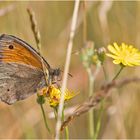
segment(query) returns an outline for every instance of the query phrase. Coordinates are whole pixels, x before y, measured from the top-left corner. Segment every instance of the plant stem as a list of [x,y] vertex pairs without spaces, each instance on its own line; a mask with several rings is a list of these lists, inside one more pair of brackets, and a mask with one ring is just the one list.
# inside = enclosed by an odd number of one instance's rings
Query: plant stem
[[101,105],[99,112],[98,118],[97,122],[96,129],[94,137],[94,140],[96,140],[99,134],[100,129],[101,127],[101,123],[102,115],[104,108],[104,100],[102,100]]
[[54,113],[55,119],[57,122],[57,110],[58,109],[54,108]]
[[49,127],[47,121],[45,113],[43,106],[43,104],[40,104],[41,109],[43,116],[44,121],[46,128],[50,134],[50,132],[51,132]]
[[[68,140],[69,138],[69,133],[68,126],[66,126],[65,129],[65,139]],[[62,120],[64,123],[65,118],[64,111],[65,107],[64,106],[62,113]]]
[[[102,114],[104,109],[104,101],[105,100],[101,101],[101,105],[99,111],[97,122],[96,127],[95,125],[96,129],[95,127],[95,133],[93,139],[96,140],[98,136],[100,131],[101,125]],[[102,65],[103,71],[106,82],[108,81],[108,77],[105,69],[103,63]]]
[[[91,139],[92,139],[94,135],[94,130],[95,132],[94,127],[94,111],[92,110],[90,111],[89,112],[89,135]],[[89,81],[89,97],[93,95],[94,82],[94,78],[92,73],[91,68],[87,68],[88,77]]]
[[65,136],[66,140],[70,139],[69,138],[69,132],[68,125],[65,129],[65,134],[66,138]]
[[73,45],[74,38],[75,34],[76,27],[78,16],[79,7],[80,3],[80,0],[75,0],[73,13],[71,26],[70,30],[70,34],[68,44],[66,57],[64,71],[62,83],[62,87],[61,94],[62,92],[59,105],[58,110],[58,114],[56,126],[55,136],[55,140],[58,140],[60,136],[60,130],[61,126],[62,112],[64,104],[64,95],[67,84],[68,75],[69,71],[70,62],[71,60],[71,56]]
[[[31,28],[33,32],[34,37],[37,45],[38,53],[41,54],[41,38],[40,33],[37,27],[37,22],[36,21],[34,12],[30,9],[27,9],[30,19],[31,24]],[[45,102],[38,102],[40,105],[43,116],[44,121],[46,128],[48,131],[49,133],[50,131],[49,126],[48,126],[45,113],[43,106],[43,103]],[[46,68],[43,61],[45,60],[41,59],[42,66],[44,74],[46,75]],[[48,82],[46,81],[48,81],[46,76],[45,75],[46,85]]]
[[108,81],[108,77],[105,69],[104,64],[102,64],[102,67],[104,75],[106,81]]
[[116,79],[119,75],[122,70],[123,70],[124,66],[122,64],[121,67],[117,74],[116,74],[112,80],[112,81],[116,80]]

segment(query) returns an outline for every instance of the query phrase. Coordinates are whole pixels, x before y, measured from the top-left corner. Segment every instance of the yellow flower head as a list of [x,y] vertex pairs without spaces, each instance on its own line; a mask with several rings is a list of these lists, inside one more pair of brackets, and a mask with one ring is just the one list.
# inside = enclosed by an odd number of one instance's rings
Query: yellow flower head
[[108,50],[111,52],[106,54],[106,55],[114,59],[113,62],[115,64],[121,64],[125,66],[135,66],[140,65],[140,51],[136,48],[131,45],[128,45],[124,43],[121,43],[123,44],[119,46],[117,43],[112,44],[114,45],[108,45]]
[[[50,96],[48,98],[50,106],[55,107],[59,104],[61,96],[61,90],[57,88],[52,85],[50,87],[49,85],[48,93],[46,93]],[[76,94],[75,95],[72,91],[71,93],[67,88],[65,92],[64,99],[65,101],[69,100],[75,96]]]

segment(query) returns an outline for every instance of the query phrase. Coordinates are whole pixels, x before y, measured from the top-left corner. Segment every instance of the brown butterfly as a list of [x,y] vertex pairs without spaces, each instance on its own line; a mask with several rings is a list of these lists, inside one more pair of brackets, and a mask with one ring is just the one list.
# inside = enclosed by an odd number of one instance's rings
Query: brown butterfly
[[37,92],[37,91],[45,86],[48,86],[46,82],[45,75],[43,71],[42,63],[43,63],[47,70],[47,75],[46,75],[48,80],[53,80],[54,76],[59,76],[61,70],[57,69],[52,69],[45,59],[41,56],[40,57],[39,53],[28,44],[24,41],[18,38],[11,35],[8,35],[4,34],[0,36],[0,100],[8,104],[12,104],[18,100],[22,100],[28,97]]

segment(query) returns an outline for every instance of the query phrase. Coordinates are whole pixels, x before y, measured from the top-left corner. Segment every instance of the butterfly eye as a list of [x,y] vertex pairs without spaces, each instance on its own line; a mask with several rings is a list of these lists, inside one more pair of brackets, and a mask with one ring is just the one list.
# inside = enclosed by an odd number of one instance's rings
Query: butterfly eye
[[9,49],[13,49],[15,47],[13,45],[9,45]]
[[58,68],[59,69],[55,69],[53,74],[56,76],[59,76],[60,74],[60,69]]

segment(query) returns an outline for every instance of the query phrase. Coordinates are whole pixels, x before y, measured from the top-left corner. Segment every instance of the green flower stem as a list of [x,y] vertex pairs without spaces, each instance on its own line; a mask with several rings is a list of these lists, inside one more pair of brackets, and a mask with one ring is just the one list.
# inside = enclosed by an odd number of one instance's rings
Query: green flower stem
[[45,113],[43,106],[43,104],[40,104],[41,109],[43,116],[44,121],[46,128],[50,134],[50,132],[51,132],[49,127],[47,121]]
[[102,64],[102,67],[104,75],[106,81],[108,81],[108,76],[105,69],[104,64]]
[[[88,112],[90,113],[88,114],[89,118],[89,135],[92,140],[93,138],[95,129],[94,131],[94,111],[92,110]],[[94,78],[92,73],[91,68],[87,68],[88,77],[89,81],[89,96],[92,96],[93,94],[94,82]]]
[[[65,128],[65,139],[68,140],[69,140],[69,130],[67,125]],[[62,121],[66,120],[65,119],[64,110],[66,108],[63,108],[62,115]]]
[[65,129],[65,134],[66,138],[65,136],[66,140],[70,139],[69,138],[69,130],[67,126]]
[[117,74],[116,74],[112,80],[112,81],[116,80],[119,75],[123,69],[124,67],[122,64],[121,67]]
[[57,122],[57,108],[54,108],[54,113],[55,119]]
[[[96,140],[98,138],[101,126],[102,115],[104,108],[104,99],[103,101],[102,99],[101,104],[98,115],[97,123],[95,127],[96,127],[95,130],[94,138],[92,139]],[[104,65],[102,63],[102,67],[105,79],[106,83],[108,80],[108,76],[105,69]]]
[[100,130],[101,126],[102,112],[103,114],[104,106],[104,100],[102,100],[101,105],[99,112],[98,118],[97,122],[96,129],[94,137],[94,140],[96,140],[99,135]]

